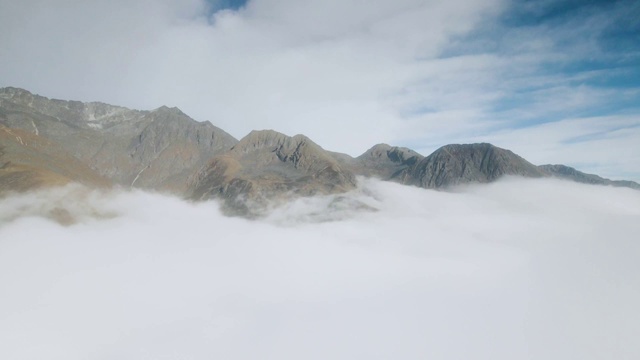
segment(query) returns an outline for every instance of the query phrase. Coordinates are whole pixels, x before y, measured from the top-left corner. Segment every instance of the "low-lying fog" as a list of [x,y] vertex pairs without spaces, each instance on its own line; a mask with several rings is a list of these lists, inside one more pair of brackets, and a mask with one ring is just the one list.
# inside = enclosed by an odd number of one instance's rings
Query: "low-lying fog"
[[[119,359],[323,359],[489,359],[640,359],[640,191],[549,180],[505,180],[494,184],[461,188],[454,192],[439,192],[374,181],[362,181],[362,188],[336,204],[329,198],[304,199],[277,209],[267,219],[252,221],[222,216],[215,203],[191,204],[174,198],[140,192],[109,194],[94,193],[72,188],[3,199],[0,204],[0,359]],[[78,220],[68,227],[32,214],[53,212],[59,217]],[[356,199],[380,211],[350,210]]]

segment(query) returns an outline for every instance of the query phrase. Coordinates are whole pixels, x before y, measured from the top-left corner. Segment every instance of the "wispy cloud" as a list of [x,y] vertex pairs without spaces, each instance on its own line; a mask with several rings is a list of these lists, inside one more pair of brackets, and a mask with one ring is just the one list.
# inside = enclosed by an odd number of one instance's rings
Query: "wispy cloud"
[[[289,134],[304,133],[329,149],[357,155],[375,143],[386,142],[427,151],[444,144],[482,137],[493,142],[509,131],[537,134],[542,142],[512,149],[518,153],[548,162],[560,162],[541,155],[555,152],[572,164],[586,163],[589,159],[548,140],[540,131],[540,124],[583,119],[583,127],[592,126],[594,119],[638,116],[640,50],[636,42],[638,4],[633,1],[464,1],[322,1],[253,0],[246,2],[129,0],[126,7],[117,2],[97,1],[80,4],[31,0],[19,2],[2,1],[0,17],[0,76],[3,85],[21,86],[52,97],[104,101],[140,108],[155,108],[163,104],[179,107],[198,120],[209,120],[240,138],[253,129],[272,128]],[[615,161],[629,152],[640,152],[637,145],[622,142],[606,149],[611,159],[592,160],[596,167],[609,167],[608,176],[620,177],[640,172],[637,163]],[[593,148],[603,144],[590,141]],[[568,139],[580,134],[565,134]]]

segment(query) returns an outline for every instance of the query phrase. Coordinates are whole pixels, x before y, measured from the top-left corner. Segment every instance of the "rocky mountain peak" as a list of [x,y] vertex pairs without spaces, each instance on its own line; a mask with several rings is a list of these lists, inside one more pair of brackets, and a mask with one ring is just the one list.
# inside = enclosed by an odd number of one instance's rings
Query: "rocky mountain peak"
[[423,156],[412,150],[402,147],[391,146],[387,144],[377,144],[355,159],[354,164],[358,168],[358,172],[368,176],[372,176],[387,180],[421,160]]
[[8,99],[24,97],[34,97],[34,94],[26,90],[20,88],[12,87],[3,87],[5,88],[0,88],[0,98],[6,98]]
[[238,142],[226,155],[240,160],[246,164],[251,164],[253,168],[262,168],[269,165],[272,168],[285,164],[291,164],[293,168],[308,171],[317,171],[323,169],[330,168],[340,170],[340,163],[328,152],[304,135],[296,135],[292,137],[272,130],[261,130],[259,131],[253,131]]
[[632,181],[606,179],[594,174],[589,174],[579,171],[574,168],[564,165],[557,164],[555,165],[548,164],[537,167],[546,174],[554,177],[587,184],[606,185],[620,187],[627,187],[640,190],[640,184]]
[[241,153],[248,153],[254,151],[258,151],[266,149],[274,150],[283,145],[286,141],[291,142],[291,137],[273,130],[253,130],[239,141],[232,149],[233,151]]
[[423,156],[412,150],[404,147],[391,146],[387,144],[381,143],[374,146],[357,158],[362,160],[369,159],[380,159],[389,160],[393,162],[406,164],[411,163],[410,165],[423,158]]
[[391,150],[392,148],[393,147],[385,143],[381,143],[375,145],[366,151],[361,155],[358,157],[361,158],[369,157],[374,158],[379,158],[385,156],[386,156],[387,152]]
[[222,197],[231,213],[244,213],[254,211],[247,207],[246,200],[250,200],[256,210],[265,205],[265,201],[290,196],[294,194],[301,195],[326,194],[350,190],[356,187],[355,175],[348,169],[344,167],[328,152],[303,135],[290,136],[271,130],[252,131],[252,132],[243,138],[228,152],[213,159],[195,178],[192,185],[192,197],[199,199]]
[[438,149],[433,153],[399,175],[403,183],[416,185],[427,188],[437,188],[475,182],[484,183],[492,181],[504,175],[516,175],[528,177],[541,177],[545,175],[540,169],[519,156],[508,150],[500,148],[488,143],[477,143],[475,144],[456,144],[446,145]]
[[163,105],[158,108],[151,111],[151,113],[155,114],[170,115],[178,116],[182,116],[189,117],[177,107],[170,107]]

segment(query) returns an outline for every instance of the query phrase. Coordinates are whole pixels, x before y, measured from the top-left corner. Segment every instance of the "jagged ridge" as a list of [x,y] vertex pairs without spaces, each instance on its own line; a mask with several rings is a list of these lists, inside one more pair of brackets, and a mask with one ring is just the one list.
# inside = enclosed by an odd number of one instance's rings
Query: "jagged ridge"
[[0,88],[0,190],[22,190],[77,181],[92,186],[120,185],[171,192],[200,200],[215,198],[223,199],[229,212],[250,216],[273,200],[297,196],[340,193],[356,188],[356,174],[427,188],[445,188],[461,184],[491,182],[505,175],[529,177],[557,177],[585,183],[630,187],[640,189],[640,185],[630,181],[613,181],[560,165],[536,166],[510,151],[488,144],[455,144],[443,146],[427,157],[406,148],[377,144],[355,159],[345,154],[326,151],[304,135],[288,136],[272,130],[253,131],[239,141],[208,122],[198,123],[176,108],[162,107],[149,111],[141,111],[100,103],[83,103],[75,101],[52,100],[17,88]]
[[574,168],[564,165],[552,165],[548,164],[539,166],[542,171],[550,176],[569,180],[582,183],[600,185],[606,185],[620,187],[627,187],[640,190],[640,184],[630,181],[609,180],[594,174],[589,174],[579,171]]
[[[191,197],[197,199],[206,199],[220,197],[226,199],[230,212],[249,211],[244,200],[248,199],[252,201],[254,206],[265,206],[267,200],[288,194],[304,196],[342,192],[355,188],[356,182],[354,174],[343,166],[326,151],[302,134],[291,137],[271,130],[253,131],[232,148],[229,152],[213,158],[211,162],[196,175],[191,185],[192,190]],[[245,196],[241,202],[233,201],[241,195]]]
[[152,111],[140,111],[99,103],[84,103],[73,101],[53,100],[16,88],[0,89],[0,124],[12,129],[18,129],[45,138],[101,175],[122,186],[184,193],[188,177],[205,164],[211,157],[226,151],[238,141],[231,136],[208,122],[200,123],[193,120],[176,108],[161,107]]
[[477,144],[454,144],[444,146],[396,176],[403,183],[428,188],[438,188],[474,182],[483,183],[491,182],[504,175],[514,175],[526,177],[542,177],[546,175],[534,165],[510,151],[485,143]]

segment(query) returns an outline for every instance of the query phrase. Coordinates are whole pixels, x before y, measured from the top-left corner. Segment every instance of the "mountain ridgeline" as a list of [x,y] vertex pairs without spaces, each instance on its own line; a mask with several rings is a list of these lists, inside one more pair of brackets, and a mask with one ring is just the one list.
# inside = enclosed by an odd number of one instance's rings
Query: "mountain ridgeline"
[[[237,142],[232,136],[208,122],[198,123],[176,108],[161,107],[152,111],[140,111],[99,103],[85,103],[74,101],[51,100],[16,88],[0,88],[0,131],[5,133],[5,138],[11,139],[9,132],[20,131],[38,139],[44,139],[56,145],[51,147],[39,147],[40,151],[63,158],[74,158],[85,165],[99,177],[108,179],[112,183],[124,186],[180,193],[186,191],[187,179],[191,173],[204,166],[212,156],[226,151]],[[72,175],[68,180],[75,181],[81,180]],[[23,137],[13,137],[17,141]],[[86,181],[79,181],[89,185]]]
[[584,183],[627,187],[640,189],[640,185],[631,181],[614,181],[581,172],[563,165],[534,165],[512,152],[486,143],[446,145],[425,157],[410,149],[378,143],[359,157],[327,151],[304,135],[289,136],[270,130],[254,131],[239,141],[224,131],[208,122],[197,122],[176,108],[161,107],[151,111],[140,111],[96,102],[88,103],[48,99],[17,88],[1,88],[0,93],[0,193],[23,191],[75,182],[91,187],[112,187],[135,188],[172,193],[195,200],[221,199],[226,213],[252,216],[261,212],[270,202],[300,196],[342,193],[357,188],[357,176],[374,177],[403,184],[436,189],[471,183],[489,183],[505,175],[534,178],[555,177]]

